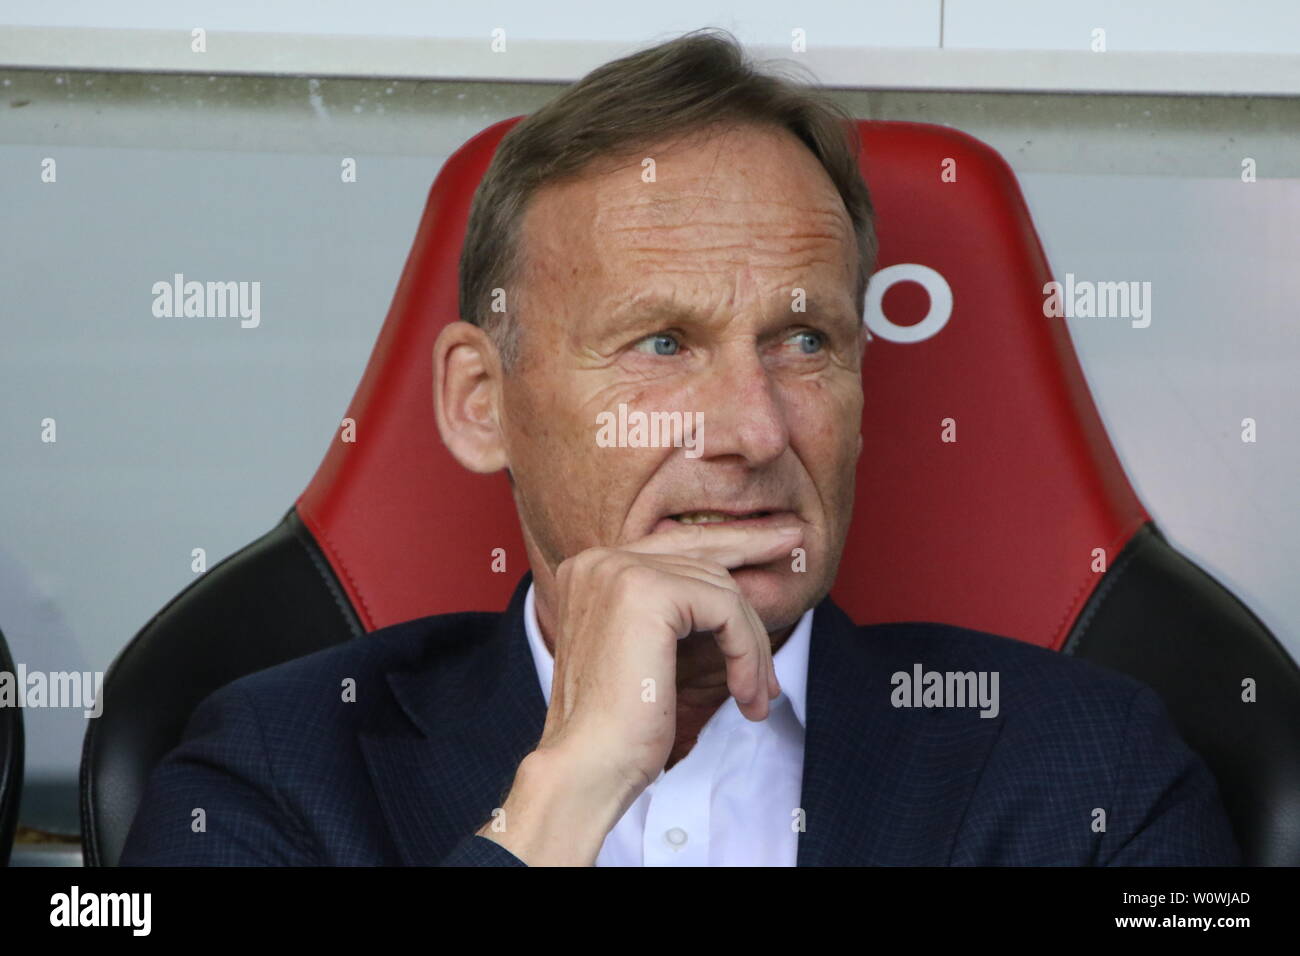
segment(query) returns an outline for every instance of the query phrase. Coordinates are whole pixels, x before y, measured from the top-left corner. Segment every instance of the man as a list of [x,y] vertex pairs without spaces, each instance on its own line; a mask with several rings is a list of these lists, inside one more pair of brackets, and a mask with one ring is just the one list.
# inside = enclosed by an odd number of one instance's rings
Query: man
[[[842,116],[809,91],[752,70],[733,41],[704,32],[602,66],[506,136],[474,200],[461,265],[461,321],[442,331],[433,354],[437,429],[457,461],[475,472],[508,471],[531,568],[504,615],[461,614],[415,620],[239,680],[209,697],[193,716],[184,741],[156,770],[123,853],[123,864],[492,864],[496,865],[1213,864],[1239,860],[1212,778],[1173,730],[1155,693],[1128,678],[1010,639],[929,623],[856,628],[827,598],[841,560],[861,452],[863,296],[876,253],[871,208]],[[675,425],[627,430],[626,421]]]

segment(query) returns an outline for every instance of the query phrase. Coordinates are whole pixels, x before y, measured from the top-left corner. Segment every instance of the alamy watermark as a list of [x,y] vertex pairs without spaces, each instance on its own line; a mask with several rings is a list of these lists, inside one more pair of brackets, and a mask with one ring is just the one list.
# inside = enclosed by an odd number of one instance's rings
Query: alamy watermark
[[1066,283],[1052,281],[1044,284],[1043,293],[1046,297],[1043,307],[1043,314],[1048,317],[1085,318],[1130,318],[1132,328],[1147,328],[1151,323],[1151,281],[1076,281],[1073,273],[1066,273]]
[[54,894],[50,897],[51,908],[49,922],[52,927],[116,927],[131,928],[133,936],[148,936],[151,931],[151,912],[152,900],[150,892],[81,892],[79,885],[73,884],[68,891]]
[[102,713],[102,698],[103,672],[56,672],[28,671],[25,665],[20,663],[14,671],[0,671],[0,707],[53,708],[83,708],[85,718],[98,718]]
[[239,317],[241,328],[257,328],[260,324],[260,281],[186,281],[182,273],[175,273],[171,282],[159,281],[154,283],[151,290],[154,296],[152,312],[155,317],[164,318],[192,317],[207,318]]
[[953,708],[980,707],[980,718],[996,718],[1000,710],[999,697],[999,671],[979,671],[953,672],[925,671],[922,664],[915,663],[911,672],[897,671],[891,677],[891,684],[895,687],[891,694],[891,703],[896,708]]
[[698,458],[702,453],[704,412],[659,412],[629,411],[626,403],[620,403],[617,412],[603,411],[596,415],[596,443],[598,447],[682,447],[686,458]]

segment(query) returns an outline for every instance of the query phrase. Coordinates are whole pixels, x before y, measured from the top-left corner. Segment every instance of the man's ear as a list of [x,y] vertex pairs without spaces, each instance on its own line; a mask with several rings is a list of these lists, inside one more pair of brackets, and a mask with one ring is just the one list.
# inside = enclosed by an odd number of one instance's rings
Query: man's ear
[[500,427],[501,367],[495,347],[482,329],[463,320],[454,320],[440,332],[433,349],[433,395],[436,421],[443,442],[461,465],[475,473],[492,473],[506,466],[508,462]]

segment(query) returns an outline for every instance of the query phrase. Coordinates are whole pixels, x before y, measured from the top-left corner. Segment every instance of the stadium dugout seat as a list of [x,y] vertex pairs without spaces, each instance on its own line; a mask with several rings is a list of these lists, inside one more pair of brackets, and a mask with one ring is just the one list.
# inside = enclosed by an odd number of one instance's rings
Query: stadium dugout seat
[[[0,706],[0,867],[6,866],[9,862],[18,820],[24,776],[24,734],[22,709],[18,706]],[[0,673],[16,674],[15,665],[3,635],[0,632]]]
[[[1183,736],[1213,770],[1248,864],[1300,864],[1300,669],[1255,615],[1167,540],[1135,494],[1096,410],[1063,320],[1044,317],[1044,290],[1052,275],[1014,173],[997,151],[954,128],[908,122],[860,121],[861,165],[877,211],[881,254],[869,296],[878,298],[864,371],[863,455],[852,528],[833,596],[859,624],[909,620],[949,623],[1009,636],[1125,671],[1159,691]],[[121,652],[107,677],[104,713],[86,733],[81,778],[84,852],[89,864],[116,863],[151,768],[178,743],[187,718],[203,697],[241,675],[410,619],[459,610],[501,610],[527,564],[506,479],[464,472],[441,445],[432,417],[430,354],[439,328],[458,317],[458,263],[471,197],[499,141],[519,117],[482,130],[449,158],[436,177],[384,326],[345,416],[355,421],[355,442],[332,440],[315,475],[274,528],[206,573],[159,612]],[[945,418],[955,420],[959,441],[939,441]],[[495,548],[505,548],[508,573],[491,572]],[[938,173],[945,160],[956,161],[957,182],[944,182]],[[1258,685],[1258,702],[1242,703],[1242,679]]]

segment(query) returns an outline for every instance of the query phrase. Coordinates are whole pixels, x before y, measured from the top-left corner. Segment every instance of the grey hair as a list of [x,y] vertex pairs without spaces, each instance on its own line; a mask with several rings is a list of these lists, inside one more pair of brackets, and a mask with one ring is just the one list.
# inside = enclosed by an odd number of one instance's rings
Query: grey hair
[[[577,175],[598,159],[624,155],[639,146],[692,133],[722,123],[745,122],[781,126],[797,136],[819,160],[841,196],[853,227],[858,248],[855,302],[861,306],[878,251],[873,208],[858,162],[860,145],[852,116],[810,85],[755,67],[732,34],[712,28],[693,32],[599,66],[553,100],[515,125],[503,138],[473,198],[459,266],[459,317],[486,330],[509,370],[521,354],[517,281],[521,272],[520,224],[530,199],[540,187]],[[506,289],[509,293],[505,310],[493,309]]]

